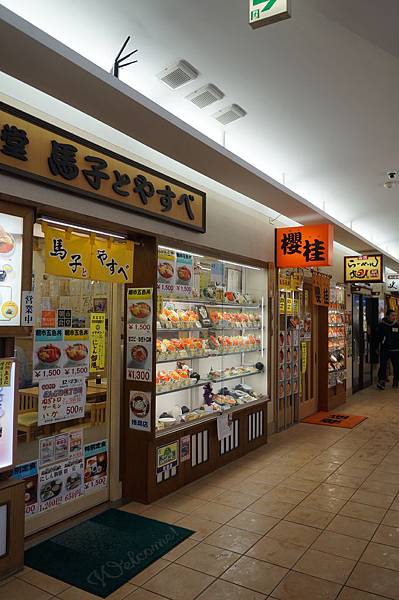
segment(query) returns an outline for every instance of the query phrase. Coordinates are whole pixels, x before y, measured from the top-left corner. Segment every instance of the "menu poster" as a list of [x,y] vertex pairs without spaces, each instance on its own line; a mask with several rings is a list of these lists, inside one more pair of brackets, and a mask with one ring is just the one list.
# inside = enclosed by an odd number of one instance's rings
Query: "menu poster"
[[55,462],[55,436],[44,438],[39,439],[39,462],[40,466],[41,466]]
[[21,323],[21,295],[23,228],[23,218],[3,213],[1,213],[0,218],[0,326],[19,326]]
[[106,488],[108,484],[108,443],[106,439],[101,441],[92,443],[84,446],[84,481],[85,493],[89,493],[94,492],[102,488]]
[[130,429],[133,429],[143,431],[151,431],[151,394],[147,392],[135,391],[130,391],[129,406],[129,415]]
[[85,417],[86,390],[85,379],[82,377],[69,377],[62,379],[52,379],[39,381],[38,423],[39,426]]
[[25,484],[25,516],[28,517],[37,513],[39,509],[38,496],[38,465],[37,461],[30,462],[18,465],[13,469],[12,475],[15,479],[24,480]]
[[152,358],[153,336],[153,288],[128,288],[127,293],[127,330],[126,335],[127,343],[126,347],[127,357],[127,380],[152,382]]
[[40,328],[35,330],[34,335],[33,364],[33,381],[36,382],[44,379],[48,379],[72,376],[87,376],[89,372],[89,359],[90,353],[89,330],[84,328],[69,329],[55,328]]
[[47,510],[52,509],[61,505],[63,501],[64,481],[64,472],[63,463],[58,463],[53,465],[44,467],[39,470],[39,511],[43,512]]
[[223,413],[217,417],[217,430],[218,440],[221,441],[228,437],[232,434],[233,428],[233,424],[232,415],[226,414],[228,413]]
[[63,498],[64,502],[68,502],[74,500],[83,495],[85,490],[84,485],[84,465],[83,458],[81,457],[66,461],[63,466],[64,484],[64,489]]
[[83,457],[83,430],[76,430],[66,433],[61,433],[54,436],[39,439],[39,466],[41,467],[54,462],[59,462],[62,460],[69,460]]
[[171,293],[175,291],[176,275],[176,255],[175,251],[166,249],[158,248],[158,290],[162,293]]
[[59,434],[55,436],[54,449],[54,458],[55,462],[60,462],[58,461],[64,460],[68,458],[69,448],[69,437],[68,433],[64,434]]
[[94,312],[90,314],[90,372],[93,373],[104,371],[105,367],[105,312]]
[[77,430],[69,432],[69,459],[83,457],[83,430]]
[[176,255],[176,279],[175,292],[177,296],[192,297],[193,279],[194,276],[193,271],[194,270],[193,263],[193,256],[190,254],[182,253],[178,252]]

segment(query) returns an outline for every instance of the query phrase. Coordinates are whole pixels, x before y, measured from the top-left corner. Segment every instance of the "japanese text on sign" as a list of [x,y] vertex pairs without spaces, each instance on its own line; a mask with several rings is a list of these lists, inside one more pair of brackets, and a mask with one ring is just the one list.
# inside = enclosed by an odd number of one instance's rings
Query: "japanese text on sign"
[[314,305],[323,306],[329,306],[330,302],[330,282],[331,276],[321,273],[316,272],[312,274],[313,303]]
[[361,282],[366,283],[378,283],[383,281],[383,259],[382,255],[372,255],[368,256],[347,256],[344,258],[345,266],[345,283],[357,283]]
[[152,382],[152,353],[153,331],[153,288],[128,288],[127,293],[127,327],[126,334],[127,342],[126,346],[127,358],[127,379],[130,380]]
[[119,204],[128,210],[174,223],[201,232],[205,232],[205,209],[206,197],[205,193],[157,173],[146,167],[91,143],[89,148],[85,141],[51,125],[51,131],[47,123],[1,103],[0,108],[0,169],[7,172],[12,172],[18,169],[18,173],[28,178],[39,179],[52,186],[67,188],[71,191],[114,204]]
[[59,379],[48,381],[39,381],[38,426],[80,418],[84,418],[85,414],[86,390],[85,379],[80,377],[71,377],[64,379]]
[[91,313],[90,318],[90,372],[100,372],[104,370],[105,366],[105,313]]
[[295,268],[304,267],[327,266],[332,265],[333,249],[333,225],[322,224],[321,225],[292,227],[286,228],[279,228],[275,230],[275,244],[276,266],[282,268]]

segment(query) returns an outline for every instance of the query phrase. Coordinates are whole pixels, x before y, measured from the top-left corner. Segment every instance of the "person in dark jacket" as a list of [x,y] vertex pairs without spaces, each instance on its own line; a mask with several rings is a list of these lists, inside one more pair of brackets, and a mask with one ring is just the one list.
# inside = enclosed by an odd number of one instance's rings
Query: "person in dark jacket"
[[393,310],[388,310],[385,318],[378,324],[376,335],[376,341],[380,346],[380,365],[378,373],[378,382],[377,387],[381,390],[385,390],[385,383],[386,379],[388,362],[391,361],[393,368],[393,387],[398,387],[399,379],[399,324],[397,320],[397,313]]

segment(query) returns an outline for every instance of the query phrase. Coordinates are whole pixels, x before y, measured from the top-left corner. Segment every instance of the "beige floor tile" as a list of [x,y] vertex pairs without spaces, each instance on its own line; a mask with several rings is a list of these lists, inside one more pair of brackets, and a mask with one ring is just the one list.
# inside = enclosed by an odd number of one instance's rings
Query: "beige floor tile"
[[305,468],[297,472],[298,477],[302,479],[320,483],[326,480],[329,475],[329,473],[324,471],[314,470],[309,469],[305,467]]
[[390,546],[399,547],[399,528],[386,526],[387,525],[381,525],[377,530],[373,538],[373,542],[389,545]]
[[69,584],[40,572],[32,569],[29,570],[18,575],[19,578],[53,595],[56,595],[68,588],[71,585]]
[[135,514],[141,514],[148,510],[150,506],[149,505],[136,502],[133,501],[120,507],[119,510]]
[[329,531],[324,531],[311,547],[315,550],[342,557],[355,560],[359,560],[359,559],[367,545],[368,541]]
[[282,541],[265,536],[251,548],[250,548],[246,554],[248,556],[274,564],[282,567],[291,568],[304,553],[306,551],[306,547],[293,544],[288,542]]
[[377,493],[387,494],[390,495],[396,495],[399,491],[399,484],[391,484],[387,482],[382,483],[377,481],[370,480],[366,480],[359,489],[363,489]]
[[22,580],[16,578],[12,580],[0,587],[0,596],[1,600],[47,600],[51,598],[50,594],[40,589],[33,586]]
[[282,486],[277,486],[269,492],[262,497],[265,499],[270,499],[274,500],[287,502],[295,505],[301,502],[307,497],[308,493],[307,491],[296,490],[288,487]]
[[399,494],[398,496],[392,504],[390,508],[392,509],[390,510],[395,510],[399,511]]
[[300,546],[309,547],[317,538],[320,534],[320,530],[312,527],[292,522],[282,521],[272,529],[267,535],[267,537]]
[[256,513],[277,518],[282,518],[286,516],[295,506],[295,504],[285,502],[268,498],[265,496],[259,500],[251,505],[250,510]]
[[143,589],[138,589],[128,596],[127,596],[125,600],[165,600],[165,597],[157,594],[155,594],[147,590]]
[[285,520],[302,524],[321,529],[324,529],[330,522],[334,518],[334,514],[327,512],[306,507],[298,506],[285,517]]
[[316,489],[314,493],[322,495],[329,497],[339,498],[345,500],[349,500],[355,491],[354,489],[337,485],[326,483],[327,484],[322,484]]
[[0,587],[1,587],[9,583],[15,579],[15,576],[11,576],[9,577],[0,579]]
[[388,600],[386,597],[378,596],[363,591],[348,587],[344,587],[337,599],[338,600]]
[[[98,596],[87,592],[75,587],[69,587],[68,589],[58,594],[57,598],[64,600],[98,600]],[[125,600],[136,588],[136,587],[127,583],[111,594],[107,596],[107,600]]]
[[189,514],[196,509],[204,505],[205,505],[206,501],[202,499],[189,496],[185,494],[175,494],[163,498],[156,503],[155,506],[158,506],[187,514]]
[[341,515],[337,515],[328,526],[327,529],[335,532],[340,533],[364,540],[371,540],[378,526],[377,524]]
[[277,524],[281,521],[277,518],[263,515],[252,512],[249,510],[245,510],[228,522],[229,526],[247,531],[264,535]]
[[340,589],[341,585],[328,581],[319,579],[302,573],[291,571],[283,580],[280,584],[272,593],[271,597],[280,600],[335,600]]
[[228,550],[215,547],[204,543],[201,543],[185,554],[176,561],[177,563],[182,565],[216,577],[220,576],[225,571],[237,560],[239,559],[241,555]]
[[394,527],[399,527],[399,511],[393,510],[389,510],[385,516],[382,522],[382,524]]
[[309,508],[330,512],[335,514],[339,512],[343,507],[346,504],[347,500],[337,498],[333,497],[326,497],[325,495],[321,495],[315,492],[314,492],[306,498],[298,507]]
[[270,594],[288,572],[287,569],[245,556],[239,559],[231,568],[222,575],[222,579],[226,580],[231,582],[264,594]]
[[258,541],[259,541],[262,535],[250,532],[246,532],[240,529],[226,525],[221,527],[205,539],[206,543],[218,547],[242,554],[244,553]]
[[144,585],[143,587],[148,590],[174,600],[191,600],[195,598],[207,587],[216,580],[213,577],[174,563],[162,571]]
[[292,488],[293,489],[310,493],[311,492],[318,488],[320,484],[317,482],[306,480],[294,476],[289,478],[284,481],[284,487]]
[[184,494],[201,499],[206,501],[210,501],[214,500],[222,494],[225,490],[221,487],[217,487],[206,483],[206,481],[202,481],[197,483],[189,485],[184,488]]
[[147,518],[161,521],[166,523],[173,524],[182,518],[182,513],[162,507],[153,505],[142,514]]
[[359,490],[352,496],[351,501],[360,503],[379,508],[388,509],[392,503],[394,499],[394,497],[390,495],[387,495],[364,490]]
[[156,561],[143,570],[130,580],[129,583],[138,586],[142,585],[170,564],[170,562],[162,558]]
[[237,491],[241,491],[248,494],[254,495],[260,497],[274,488],[274,486],[266,483],[251,481],[245,478],[245,480],[237,484],[236,489]]
[[198,600],[265,600],[265,595],[254,591],[231,583],[226,581],[217,580],[198,597]]
[[380,523],[385,515],[385,509],[366,505],[355,502],[349,501],[341,510],[339,514],[346,516],[363,520],[375,523]]
[[311,549],[304,554],[295,565],[294,570],[316,577],[337,583],[344,584],[356,564],[357,561],[333,555]]
[[341,486],[346,487],[354,488],[356,489],[360,487],[364,480],[364,478],[360,478],[351,476],[332,474],[326,481],[327,483]]
[[189,529],[193,530],[195,532],[190,538],[197,541],[201,541],[207,536],[218,529],[221,525],[217,523],[208,519],[201,518],[201,517],[192,515],[188,515],[179,520],[178,526]]
[[261,494],[253,495],[242,492],[229,492],[218,497],[218,503],[222,504],[226,506],[238,509],[244,509],[248,507],[253,503],[258,500]]
[[162,557],[167,561],[174,561],[181,557],[184,554],[193,548],[199,543],[191,538],[185,540],[179,544],[174,548]]
[[399,573],[391,570],[364,563],[358,563],[350,577],[347,583],[348,586],[389,598],[393,600],[399,600]]
[[198,508],[191,513],[193,517],[197,516],[203,518],[205,518],[220,524],[223,524],[230,520],[235,516],[241,512],[241,509],[234,508],[224,505],[220,503],[213,502],[209,502],[204,505]]
[[399,548],[371,542],[366,549],[361,559],[361,562],[371,564],[385,568],[399,571]]

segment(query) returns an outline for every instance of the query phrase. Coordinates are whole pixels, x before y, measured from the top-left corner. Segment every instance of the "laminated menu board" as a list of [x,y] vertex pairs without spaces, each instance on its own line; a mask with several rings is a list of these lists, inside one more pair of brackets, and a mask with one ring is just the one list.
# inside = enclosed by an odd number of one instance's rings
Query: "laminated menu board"
[[85,493],[91,493],[107,487],[108,483],[108,440],[102,440],[84,446],[84,479]]
[[84,377],[69,377],[64,378],[39,381],[38,421],[39,426],[80,418],[84,418],[85,414],[86,392],[86,386]]
[[152,359],[153,337],[153,288],[128,288],[127,293],[127,316],[126,349],[127,379],[130,380],[152,382]]
[[158,290],[162,293],[172,293],[175,291],[176,275],[176,253],[171,250],[159,248],[158,251],[158,263],[157,267],[158,273]]
[[33,366],[33,381],[36,382],[44,379],[48,379],[72,376],[80,376],[87,377],[89,373],[89,360],[90,352],[89,329],[81,328],[73,328],[69,329],[57,328],[37,328],[34,333]]
[[63,504],[76,499],[84,494],[84,470],[83,457],[52,464],[39,470],[38,485],[39,507],[39,512],[43,512],[57,507]]
[[193,255],[179,252],[176,255],[176,275],[175,292],[177,296],[185,297],[189,297],[192,295],[193,281],[194,274],[193,273]]

